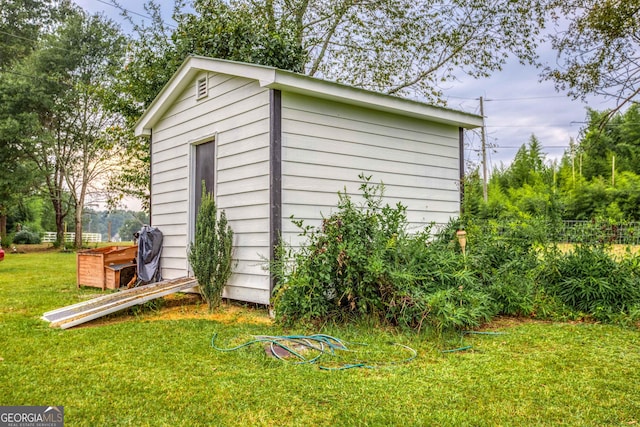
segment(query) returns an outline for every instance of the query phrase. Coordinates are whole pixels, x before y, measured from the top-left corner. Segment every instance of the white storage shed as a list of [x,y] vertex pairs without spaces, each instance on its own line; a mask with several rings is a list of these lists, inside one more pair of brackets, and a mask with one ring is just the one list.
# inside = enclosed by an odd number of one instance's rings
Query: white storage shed
[[372,175],[374,182],[385,182],[385,202],[393,204],[399,201],[407,206],[408,219],[414,227],[446,222],[460,213],[463,166],[463,130],[482,126],[482,117],[475,115],[351,87],[265,66],[194,56],[184,62],[137,123],[134,133],[150,137],[151,167],[151,224],[164,232],[164,244],[161,261],[162,277],[169,279],[192,275],[187,258],[188,244],[192,241],[202,179],[214,195],[218,208],[224,210],[234,231],[234,256],[237,262],[224,296],[232,299],[263,304],[270,303],[272,282],[264,260],[273,258],[273,248],[281,236],[295,244],[298,230],[290,221],[291,214],[309,224],[317,224],[334,210],[338,200],[337,192],[345,190],[356,195],[360,182],[358,174]]

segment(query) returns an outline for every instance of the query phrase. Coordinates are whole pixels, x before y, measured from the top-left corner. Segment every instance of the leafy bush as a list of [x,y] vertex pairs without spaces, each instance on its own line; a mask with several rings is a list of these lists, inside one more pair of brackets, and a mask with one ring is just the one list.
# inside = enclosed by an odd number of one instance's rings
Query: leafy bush
[[370,178],[361,177],[363,182],[360,188],[363,193],[364,204],[357,206],[346,193],[339,193],[338,212],[323,220],[320,228],[316,230],[300,221],[294,220],[306,242],[300,250],[295,253],[281,245],[280,253],[284,260],[292,259],[293,269],[288,272],[285,264],[273,268],[278,284],[275,295],[276,314],[283,319],[330,317],[348,316],[352,313],[369,314],[384,311],[384,295],[386,287],[390,286],[389,266],[393,264],[393,255],[396,242],[404,237],[406,222],[406,208],[399,204],[394,208],[382,205],[383,186],[370,185]]
[[41,243],[41,237],[36,233],[32,232],[28,230],[21,230],[14,235],[12,241],[15,244],[37,244]]
[[611,320],[617,316],[630,313],[640,304],[640,273],[638,256],[628,256],[619,261],[613,258],[602,245],[576,245],[574,250],[564,254],[558,254],[556,259],[550,260],[546,266],[546,287],[548,292],[556,297],[573,310],[590,315],[597,320],[606,321]]
[[227,221],[225,212],[221,210],[219,218],[213,196],[207,192],[203,181],[203,187],[201,203],[197,216],[194,242],[189,247],[188,258],[199,284],[202,295],[207,302],[211,311],[220,304],[224,287],[231,274],[233,232]]
[[368,177],[361,176],[363,183],[360,187],[364,202],[357,206],[346,193],[339,193],[338,212],[324,219],[319,230],[304,225],[302,221],[294,221],[306,241],[297,252],[283,245],[279,246],[281,261],[271,267],[278,281],[274,301],[277,318],[282,321],[335,319],[344,320],[357,316],[375,316],[399,325],[419,328],[425,323],[439,330],[474,326],[496,314],[494,304],[481,292],[479,280],[466,269],[463,256],[446,241],[429,242],[429,230],[413,235],[407,233],[406,207],[398,203],[395,207],[382,204],[384,185],[373,185]]
[[[277,280],[274,301],[277,319],[285,323],[301,320],[311,321],[348,320],[355,317],[370,316],[398,325],[418,329],[427,326],[439,331],[475,327],[498,314],[565,320],[589,317],[606,322],[631,323],[640,319],[640,257],[629,256],[619,261],[607,254],[602,238],[594,239],[595,245],[578,245],[574,251],[564,254],[549,239],[557,234],[553,223],[543,219],[515,219],[480,223],[465,219],[455,219],[432,236],[430,227],[413,235],[407,232],[406,208],[399,203],[394,207],[382,204],[383,186],[371,184],[370,177],[361,177],[364,203],[356,205],[346,193],[339,193],[338,211],[324,220],[317,229],[295,220],[305,241],[299,251],[280,244],[278,261],[271,266]],[[455,234],[462,226],[467,230],[467,251],[463,256]]]

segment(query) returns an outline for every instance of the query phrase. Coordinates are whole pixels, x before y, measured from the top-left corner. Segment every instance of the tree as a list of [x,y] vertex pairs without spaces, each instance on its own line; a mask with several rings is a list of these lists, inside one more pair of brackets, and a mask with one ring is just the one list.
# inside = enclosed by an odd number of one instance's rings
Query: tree
[[558,89],[567,90],[575,97],[584,97],[590,94],[604,95],[615,98],[617,105],[603,120],[608,118],[628,103],[638,98],[640,91],[640,0],[558,0],[556,19],[569,21],[569,29],[551,36],[551,42],[558,55],[558,68],[547,67],[544,74],[549,79],[554,80]]
[[86,199],[90,191],[96,190],[95,186],[98,181],[104,178],[121,163],[119,130],[125,126],[121,115],[106,110],[104,105],[112,95],[111,83],[114,81],[115,71],[123,64],[125,40],[115,25],[99,16],[88,16],[83,13],[79,13],[70,18],[58,33],[59,42],[66,46],[74,46],[74,57],[67,72],[71,76],[70,83],[73,88],[65,93],[59,131],[67,136],[66,143],[71,149],[64,172],[65,182],[73,199],[75,212],[75,247],[82,247],[82,214]]
[[10,65],[31,53],[36,46],[43,26],[51,22],[51,16],[54,11],[52,1],[40,0],[0,0],[0,69],[5,69]]
[[4,100],[0,117],[0,129],[14,129],[10,145],[23,159],[27,159],[37,167],[55,211],[58,242],[63,240],[64,220],[69,212],[76,211],[76,245],[81,245],[82,210],[89,186],[106,170],[104,165],[114,161],[114,139],[110,130],[122,124],[118,118],[108,113],[103,106],[107,94],[111,94],[110,77],[121,62],[124,40],[113,24],[98,16],[90,17],[76,7],[64,2],[64,20],[52,33],[41,35],[41,42],[33,53],[14,65],[10,74],[3,73],[0,90]]
[[536,56],[537,39],[545,23],[547,2],[543,0],[524,3],[507,0],[457,0],[446,2],[431,0],[416,2],[412,0],[391,0],[362,2],[351,0],[343,0],[331,2],[307,0],[264,1],[267,16],[277,15],[278,10],[283,18],[293,20],[303,47],[310,57],[304,69],[306,74],[390,94],[413,96],[437,100],[443,83],[452,81],[461,74],[483,77],[501,69],[509,55],[515,55],[521,62],[534,63]]
[[[247,3],[236,2],[230,3],[218,0],[195,0],[192,4],[194,13],[183,13],[184,2],[176,1],[176,12],[174,16],[178,23],[177,28],[172,29],[165,24],[158,5],[152,1],[144,5],[153,20],[149,26],[138,25],[125,13],[125,17],[131,21],[136,37],[129,44],[129,61],[121,73],[117,90],[121,95],[111,105],[112,110],[122,113],[126,118],[130,128],[156,96],[186,57],[192,54],[253,63],[301,72],[307,55],[296,43],[291,29],[284,23],[276,28],[262,24],[256,16],[256,8]],[[126,154],[130,161],[124,164],[121,173],[112,179],[109,186],[112,194],[120,193],[118,197],[111,200],[112,206],[124,195],[132,196],[142,200],[144,208],[148,208],[149,182],[149,149],[146,139],[136,139],[129,131]]]
[[[5,81],[17,75],[10,68],[16,62],[29,55],[37,45],[42,26],[50,22],[50,2],[35,0],[0,0],[0,89],[6,86]],[[10,210],[17,206],[20,200],[25,194],[29,194],[37,185],[37,178],[34,174],[34,165],[19,157],[19,153],[14,149],[12,143],[21,131],[17,120],[11,120],[11,111],[6,108],[5,101],[8,93],[1,91],[0,96],[0,143],[4,147],[0,152],[0,161],[3,171],[0,181],[0,238],[5,238],[7,234],[7,215]]]
[[[131,46],[130,61],[122,76],[122,89],[127,95],[119,107],[133,123],[154,98],[189,53],[272,66],[394,95],[413,96],[438,100],[443,83],[450,82],[462,73],[477,77],[486,76],[500,69],[510,55],[515,55],[521,62],[535,63],[537,41],[545,22],[549,0],[536,0],[525,3],[508,0],[455,0],[448,2],[437,0],[373,0],[365,2],[350,0],[327,1],[321,0],[192,0],[191,11],[186,11],[186,0],[176,0],[174,16],[179,25],[174,29],[167,27],[161,16],[157,4],[147,2],[146,9],[153,19],[150,26],[134,26],[136,37]],[[140,196],[148,193],[148,177],[140,175],[141,166],[127,167],[114,187],[131,189],[131,194]],[[147,144],[131,140],[130,155],[147,163],[149,158]]]
[[127,211],[127,219],[123,222],[122,226],[118,229],[118,233],[121,238],[126,241],[133,240],[135,233],[140,231],[145,224],[149,224],[149,217],[147,213],[143,212],[137,212]]

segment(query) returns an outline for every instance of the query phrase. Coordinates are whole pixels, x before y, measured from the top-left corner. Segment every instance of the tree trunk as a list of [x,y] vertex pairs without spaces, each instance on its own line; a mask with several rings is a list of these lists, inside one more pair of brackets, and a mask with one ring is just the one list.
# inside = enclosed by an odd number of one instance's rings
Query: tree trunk
[[56,246],[59,247],[63,246],[65,241],[64,230],[64,220],[65,216],[62,210],[62,204],[58,201],[54,201],[55,220],[56,226]]
[[76,249],[81,248],[83,244],[82,235],[82,219],[83,209],[81,204],[77,204],[75,211],[75,218],[74,222],[75,226],[75,237],[74,244]]

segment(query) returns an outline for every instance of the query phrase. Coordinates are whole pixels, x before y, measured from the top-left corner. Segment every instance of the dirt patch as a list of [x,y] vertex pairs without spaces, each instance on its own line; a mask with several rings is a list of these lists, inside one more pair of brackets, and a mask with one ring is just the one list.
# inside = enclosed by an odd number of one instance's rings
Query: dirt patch
[[220,308],[214,312],[210,313],[207,305],[198,294],[174,294],[164,298],[163,306],[156,313],[152,313],[144,319],[153,321],[160,320],[206,319],[227,323],[271,324],[273,321],[268,315],[266,308],[260,308],[248,306],[233,302],[227,301],[223,302]]
[[496,316],[498,317],[493,318],[490,322],[483,325],[478,330],[485,331],[489,331],[502,329],[506,329],[519,326],[526,324],[539,323],[549,323],[548,321],[531,318],[527,317]]
[[94,327],[120,323],[135,319],[149,321],[185,320],[202,319],[211,320],[228,324],[235,323],[243,323],[263,325],[270,325],[274,322],[269,316],[266,308],[262,307],[245,305],[229,301],[224,301],[219,309],[210,314],[207,305],[198,294],[184,293],[179,293],[166,296],[162,299],[151,301],[141,306],[135,306],[123,311],[77,326],[78,328],[85,327]]

